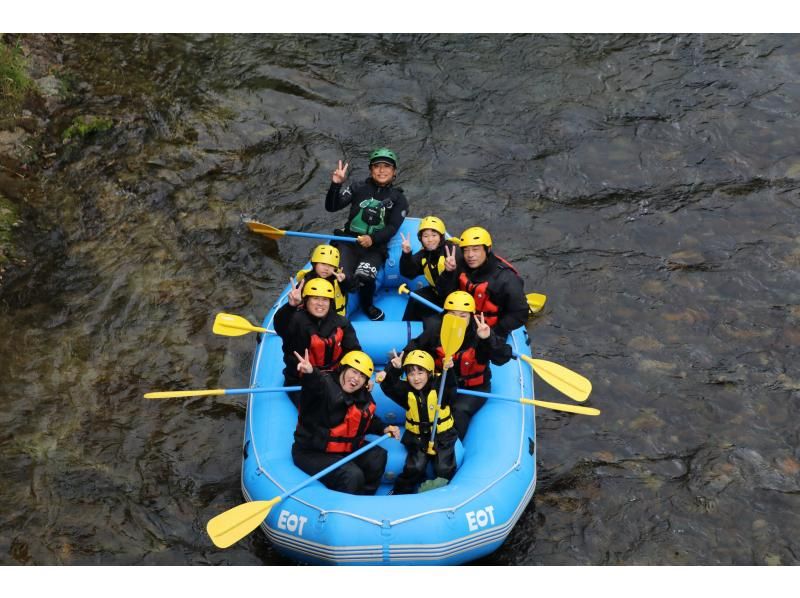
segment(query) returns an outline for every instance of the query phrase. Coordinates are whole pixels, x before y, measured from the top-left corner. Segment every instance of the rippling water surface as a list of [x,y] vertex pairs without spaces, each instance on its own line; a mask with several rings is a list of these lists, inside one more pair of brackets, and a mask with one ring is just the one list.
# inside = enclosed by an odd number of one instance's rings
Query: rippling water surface
[[[548,295],[547,311],[529,326],[535,356],[566,365],[592,379],[598,419],[538,409],[539,479],[536,496],[503,547],[483,564],[796,564],[800,561],[800,350],[800,182],[800,37],[760,35],[290,36],[64,36],[64,67],[77,92],[51,126],[55,137],[79,113],[112,117],[116,126],[82,144],[65,145],[31,198],[35,265],[0,295],[1,450],[3,467],[0,564],[286,564],[257,533],[224,552],[213,548],[203,530],[208,518],[242,501],[238,477],[245,404],[241,396],[153,402],[140,397],[151,389],[242,387],[248,380],[253,339],[216,337],[210,332],[214,313],[227,310],[258,321],[314,245],[311,240],[256,238],[240,224],[244,213],[281,228],[328,232],[343,216],[323,212],[323,198],[336,160],[350,159],[353,179],[366,177],[366,153],[385,144],[400,154],[399,180],[416,216],[438,213],[453,233],[480,223],[493,233],[497,251],[516,264],[531,290]],[[539,384],[539,399],[563,400],[555,391]]]

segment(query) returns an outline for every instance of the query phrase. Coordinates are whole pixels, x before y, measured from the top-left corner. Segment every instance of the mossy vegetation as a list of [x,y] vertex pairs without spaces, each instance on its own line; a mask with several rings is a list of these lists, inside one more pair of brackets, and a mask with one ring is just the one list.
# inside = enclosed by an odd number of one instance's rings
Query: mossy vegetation
[[14,205],[0,193],[0,268],[7,264],[10,258],[11,244],[13,232],[14,228],[20,224],[19,216]]
[[105,131],[109,129],[113,126],[112,120],[106,117],[84,116],[79,116],[74,119],[72,123],[62,134],[62,139],[66,141],[70,141],[74,139],[83,139],[93,134]]
[[33,83],[26,69],[26,62],[19,45],[10,46],[5,41],[0,41],[0,115],[10,115],[19,110],[26,93]]

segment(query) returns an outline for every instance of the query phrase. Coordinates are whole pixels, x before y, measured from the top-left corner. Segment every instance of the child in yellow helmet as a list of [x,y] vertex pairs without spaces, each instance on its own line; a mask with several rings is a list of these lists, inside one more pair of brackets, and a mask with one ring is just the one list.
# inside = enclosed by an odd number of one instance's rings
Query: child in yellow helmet
[[327,280],[332,283],[334,290],[334,311],[342,316],[346,316],[347,296],[351,289],[350,281],[339,267],[340,263],[340,254],[338,249],[331,245],[323,244],[317,246],[313,251],[310,258],[312,269],[302,269],[298,271],[295,277],[298,282],[302,280],[310,280],[317,277]]
[[[435,475],[450,481],[456,472],[455,443],[458,436],[450,409],[455,400],[455,376],[448,376],[445,380],[445,388],[439,412],[434,443],[435,455],[428,455],[427,450],[438,401],[439,376],[434,375],[434,359],[427,351],[413,350],[406,354],[394,355],[387,366],[385,378],[381,381],[381,388],[386,395],[399,405],[406,409],[405,431],[401,441],[408,451],[403,471],[396,480],[392,494],[405,494],[414,493],[418,485],[424,481],[428,461],[432,459]],[[404,370],[406,374],[406,381],[401,378]]]
[[[330,372],[322,372],[312,364],[308,351],[302,354],[295,352],[298,374],[302,374],[297,424],[291,453],[296,466],[312,476],[333,464],[363,445],[365,435],[390,433],[399,440],[399,429],[392,425],[387,426],[375,413],[376,406],[367,384],[373,373],[374,365],[370,356],[356,349],[344,355],[337,370]],[[387,452],[381,447],[375,447],[320,479],[330,489],[347,493],[371,495],[376,492],[386,466]]]
[[[420,221],[417,236],[423,246],[420,250],[412,254],[410,235],[407,239],[401,232],[402,246],[402,252],[399,266],[401,275],[409,279],[413,279],[423,274],[429,285],[415,291],[417,294],[437,305],[442,306],[446,293],[440,293],[438,283],[440,275],[445,269],[446,252],[448,247],[454,250],[455,246],[451,241],[446,239],[446,231],[444,222],[436,216],[427,216]],[[419,302],[409,299],[407,306],[402,319],[406,321],[421,321],[435,314],[433,310]]]

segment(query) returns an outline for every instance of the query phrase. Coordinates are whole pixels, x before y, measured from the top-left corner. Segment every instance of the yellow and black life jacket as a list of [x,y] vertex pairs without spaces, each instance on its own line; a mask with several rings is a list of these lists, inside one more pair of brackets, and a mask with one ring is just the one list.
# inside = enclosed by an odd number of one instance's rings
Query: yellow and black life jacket
[[[429,435],[431,430],[431,426],[435,416],[437,405],[437,390],[431,389],[425,398],[426,404],[422,406],[422,398],[413,392],[408,391],[408,408],[406,412],[406,418],[405,427],[408,432],[419,435]],[[453,427],[454,421],[448,405],[439,409],[439,418],[437,424],[437,433],[441,433]]]

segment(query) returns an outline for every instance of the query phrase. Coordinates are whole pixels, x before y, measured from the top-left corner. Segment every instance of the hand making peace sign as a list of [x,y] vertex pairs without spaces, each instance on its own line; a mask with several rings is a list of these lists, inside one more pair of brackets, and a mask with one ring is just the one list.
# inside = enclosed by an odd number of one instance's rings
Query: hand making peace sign
[[338,160],[338,168],[333,171],[332,176],[332,182],[338,184],[342,184],[345,180],[347,175],[347,171],[349,164],[345,163],[343,167],[342,160]]
[[477,325],[476,333],[479,338],[484,339],[488,338],[490,336],[491,330],[488,324],[486,324],[484,314],[480,313],[473,316]]
[[309,374],[313,372],[313,366],[309,359],[309,354],[307,348],[303,357],[296,351],[293,352],[298,361],[297,370],[302,373]]
[[407,254],[411,252],[410,234],[409,232],[408,237],[405,237],[402,232],[400,234],[402,242],[401,247],[403,253]]
[[401,369],[404,352],[400,352],[399,356],[394,348],[392,349],[393,357],[390,362],[393,367],[397,369]]
[[294,278],[290,276],[290,281],[292,285],[292,289],[287,296],[288,302],[292,307],[298,307],[302,302],[302,289],[305,283],[305,279],[301,280],[299,287]]
[[446,271],[451,272],[456,269],[456,248],[445,244],[445,267]]

